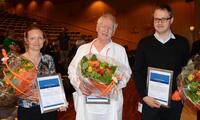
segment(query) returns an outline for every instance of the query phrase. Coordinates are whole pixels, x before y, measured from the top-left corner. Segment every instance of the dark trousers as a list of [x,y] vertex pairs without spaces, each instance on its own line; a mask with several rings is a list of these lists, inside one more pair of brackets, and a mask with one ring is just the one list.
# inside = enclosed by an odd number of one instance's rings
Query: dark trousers
[[197,120],[200,120],[200,110],[198,110],[197,113]]
[[180,120],[182,110],[183,106],[182,102],[180,101],[171,101],[170,108],[166,108],[162,107],[158,109],[156,108],[152,108],[147,105],[148,104],[143,103],[142,114],[142,120]]
[[19,106],[18,109],[18,114],[17,112],[18,116],[18,120],[56,120],[57,118],[57,113],[56,111],[54,112],[45,113],[41,114],[40,108],[39,106],[35,106],[30,108],[24,108]]

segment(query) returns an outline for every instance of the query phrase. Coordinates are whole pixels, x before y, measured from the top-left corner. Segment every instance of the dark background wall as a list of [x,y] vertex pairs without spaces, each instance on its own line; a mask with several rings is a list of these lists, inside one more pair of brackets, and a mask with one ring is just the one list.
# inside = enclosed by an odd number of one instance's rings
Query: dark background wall
[[75,31],[79,31],[85,34],[90,34],[96,37],[96,33],[95,29],[96,25],[96,21],[100,15],[106,12],[110,12],[116,15],[118,23],[119,23],[118,28],[115,35],[113,39],[117,42],[123,45],[128,45],[130,49],[135,49],[139,40],[143,37],[147,35],[152,34],[154,31],[152,23],[152,13],[156,4],[158,3],[165,2],[169,3],[172,7],[174,11],[175,20],[172,26],[172,30],[176,33],[180,34],[186,37],[190,40],[190,44],[194,40],[193,35],[189,29],[190,26],[195,24],[195,2],[187,2],[184,0],[132,0],[80,0],[31,0],[9,0],[13,2],[4,4],[0,4],[0,7],[5,9],[9,12],[24,16],[28,16],[34,18],[40,19],[46,22],[57,23],[67,26],[70,30]]

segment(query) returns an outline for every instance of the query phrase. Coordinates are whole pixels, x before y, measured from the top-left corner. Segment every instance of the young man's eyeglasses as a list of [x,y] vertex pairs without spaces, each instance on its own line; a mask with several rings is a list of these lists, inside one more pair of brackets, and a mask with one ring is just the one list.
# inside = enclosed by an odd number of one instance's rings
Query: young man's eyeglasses
[[165,23],[173,17],[169,17],[167,18],[153,18],[154,22],[157,23],[162,22],[160,23]]

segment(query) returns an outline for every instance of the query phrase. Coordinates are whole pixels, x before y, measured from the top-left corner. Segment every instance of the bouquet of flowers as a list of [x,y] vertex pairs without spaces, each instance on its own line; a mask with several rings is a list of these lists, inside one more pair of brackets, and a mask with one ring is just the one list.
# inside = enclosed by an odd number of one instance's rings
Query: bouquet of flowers
[[79,70],[79,75],[82,81],[92,86],[92,90],[93,95],[98,96],[106,96],[108,95],[115,89],[118,82],[118,81],[122,79],[122,71],[126,72],[125,71],[125,68],[114,60],[110,58],[105,57],[98,55],[93,54],[84,56],[83,57],[79,63],[78,72]]
[[200,101],[200,56],[198,55],[197,55],[193,57],[183,69],[181,73],[178,77],[178,81],[179,89],[182,89],[184,93],[184,96],[195,105],[197,105]]
[[25,91],[27,91],[28,90],[30,85],[34,82],[31,81],[35,80],[36,74],[36,70],[32,62],[22,57],[17,56],[13,53],[6,54],[5,50],[2,50],[2,55],[3,53],[4,58],[2,58],[3,64],[5,65],[2,69],[4,77],[0,80],[0,106],[6,106],[12,103],[13,98],[14,98],[20,95],[25,95]]

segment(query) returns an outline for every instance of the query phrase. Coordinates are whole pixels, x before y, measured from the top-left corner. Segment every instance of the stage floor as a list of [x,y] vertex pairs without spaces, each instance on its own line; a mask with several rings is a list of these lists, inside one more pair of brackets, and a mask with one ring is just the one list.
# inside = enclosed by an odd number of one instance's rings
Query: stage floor
[[[135,87],[133,80],[134,79],[131,79],[128,84],[126,88],[123,89],[124,97],[123,117],[123,120],[140,120],[140,114],[137,110],[137,105],[139,98],[136,92]],[[73,104],[73,100],[71,96],[68,97],[69,107],[66,112],[60,112],[59,115],[59,119],[57,120],[75,120],[75,113]],[[186,102],[186,103],[183,110],[181,120],[196,120],[196,110],[193,108],[189,106],[191,106],[190,104]]]

